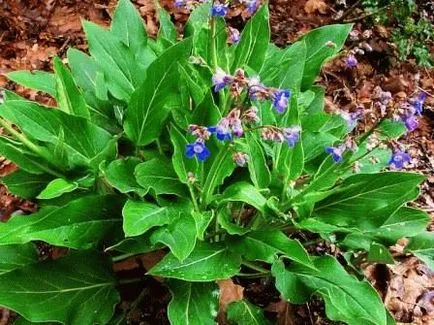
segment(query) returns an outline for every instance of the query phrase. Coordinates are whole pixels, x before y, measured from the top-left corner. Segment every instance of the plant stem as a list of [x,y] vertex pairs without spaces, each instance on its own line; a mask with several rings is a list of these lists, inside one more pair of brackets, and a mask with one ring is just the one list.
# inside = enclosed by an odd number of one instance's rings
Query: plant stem
[[247,261],[243,261],[242,264],[252,269],[261,273],[269,273],[270,271],[255,264],[251,262]]
[[193,203],[195,211],[198,212],[200,212],[200,209],[198,205],[196,196],[194,190],[194,189],[190,183],[189,182],[188,186]]
[[113,263],[119,262],[128,258],[138,255],[139,254],[131,253],[125,253],[127,254],[123,254],[121,255],[115,256],[111,258]]
[[136,283],[144,281],[146,279],[143,277],[139,278],[124,279],[120,279],[117,283],[121,285],[128,284]]

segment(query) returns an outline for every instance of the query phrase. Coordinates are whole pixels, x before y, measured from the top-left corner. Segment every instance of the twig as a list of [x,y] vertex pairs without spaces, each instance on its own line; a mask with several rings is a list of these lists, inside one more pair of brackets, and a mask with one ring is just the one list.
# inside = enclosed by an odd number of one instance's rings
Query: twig
[[359,0],[357,1],[346,10],[342,15],[342,16],[335,20],[338,21],[345,19],[356,7],[360,4],[361,0]]
[[374,15],[384,10],[388,9],[391,5],[390,4],[376,10],[357,17],[345,20],[343,22],[347,23],[359,21]]

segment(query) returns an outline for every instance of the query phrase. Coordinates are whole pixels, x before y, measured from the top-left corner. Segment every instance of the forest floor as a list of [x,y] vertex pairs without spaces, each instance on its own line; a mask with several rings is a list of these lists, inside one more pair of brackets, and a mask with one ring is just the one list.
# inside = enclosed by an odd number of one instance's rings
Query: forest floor
[[[318,81],[326,90],[326,111],[331,112],[341,109],[349,110],[359,106],[364,108],[365,120],[359,127],[361,131],[379,117],[375,95],[378,90],[389,91],[397,105],[416,95],[422,90],[428,94],[424,112],[419,127],[399,140],[413,158],[408,170],[424,174],[427,178],[421,189],[421,196],[414,204],[434,216],[434,70],[417,67],[413,60],[402,62],[396,59],[396,48],[390,42],[391,29],[380,25],[372,26],[367,25],[360,8],[355,6],[348,10],[355,1],[348,0],[346,9],[336,4],[346,1],[306,0],[270,0],[272,39],[279,46],[290,44],[310,29],[324,25],[346,21],[354,22],[354,28],[343,55],[334,59],[325,66]],[[67,49],[73,47],[86,50],[87,46],[81,26],[81,19],[91,20],[102,25],[108,25],[117,0],[0,0],[0,86],[11,89],[28,98],[46,103],[53,100],[41,93],[25,89],[10,82],[1,74],[21,69],[50,71],[52,58],[56,55],[63,58]],[[402,254],[398,244],[394,249],[400,263],[393,265],[366,265],[366,273],[383,298],[390,311],[399,322],[417,324],[434,324],[434,275],[416,259]],[[324,317],[323,305],[318,299],[300,307],[281,302],[272,283],[265,279],[235,283],[231,281],[221,283],[223,295],[222,305],[243,295],[267,310],[281,324],[329,324]],[[141,293],[140,298],[128,317],[131,324],[168,324],[165,314],[170,295],[159,281],[150,278],[139,286],[121,288],[125,301],[119,308],[131,309],[131,301]],[[9,194],[4,187],[0,187],[0,220],[6,221],[12,212],[19,210],[30,212],[36,208],[33,204]],[[127,277],[140,275],[158,260],[158,256],[148,255],[138,259],[128,260],[115,266],[118,275]],[[157,35],[158,25],[153,0],[133,0],[143,16],[149,35]],[[345,54],[356,47],[363,47],[366,42],[373,51],[357,56],[359,63],[355,69],[347,68],[344,62]],[[162,0],[161,4],[170,12],[180,31],[188,16],[186,11],[174,10],[172,0]],[[229,21],[234,27],[242,27],[248,15],[241,9],[234,12]],[[0,158],[0,176],[10,173],[16,168],[8,161]],[[13,318],[13,313],[0,310],[0,325],[9,324]],[[40,245],[41,254],[54,255],[59,254],[59,249]],[[322,244],[312,248],[319,251],[327,250],[339,255],[335,248]],[[339,19],[335,18],[340,9],[346,14]],[[433,54],[434,45],[428,44]],[[430,229],[434,230],[434,220]]]

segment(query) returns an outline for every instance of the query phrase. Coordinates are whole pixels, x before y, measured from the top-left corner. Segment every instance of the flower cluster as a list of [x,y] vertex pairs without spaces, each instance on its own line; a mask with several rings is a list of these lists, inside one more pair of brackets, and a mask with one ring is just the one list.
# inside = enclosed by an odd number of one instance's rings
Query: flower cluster
[[400,169],[402,168],[411,161],[411,157],[407,153],[400,150],[398,150],[393,153],[388,165],[395,169]]
[[363,111],[360,109],[358,109],[354,112],[350,112],[342,111],[340,112],[340,116],[346,121],[349,129],[351,130],[355,128],[357,124],[358,120],[360,120],[363,116]]
[[423,110],[423,106],[426,98],[426,93],[422,92],[415,98],[411,98],[408,104],[403,107],[405,113],[401,117],[402,122],[404,123],[408,131],[412,132],[418,127],[419,123],[419,118],[422,114]]
[[240,96],[243,89],[245,89],[250,100],[255,101],[270,100],[278,113],[284,113],[289,104],[289,100],[291,97],[291,91],[287,89],[279,89],[268,87],[261,83],[258,76],[247,78],[244,71],[238,68],[233,77],[220,68],[217,68],[215,73],[212,78],[215,93],[229,86],[233,96]]
[[[218,2],[220,1],[215,1],[211,9],[211,16],[216,17],[224,17],[228,14],[229,8],[229,7],[228,3]],[[240,1],[246,8],[249,14],[251,14],[251,15],[255,13],[258,7],[258,1],[256,0],[240,0]]]

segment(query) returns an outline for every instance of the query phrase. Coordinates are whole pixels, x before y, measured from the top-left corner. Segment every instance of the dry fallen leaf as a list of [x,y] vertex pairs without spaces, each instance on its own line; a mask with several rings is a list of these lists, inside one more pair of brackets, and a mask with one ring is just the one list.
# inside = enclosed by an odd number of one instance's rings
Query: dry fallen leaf
[[304,8],[304,9],[308,14],[312,14],[318,11],[318,12],[322,14],[326,14],[328,10],[328,7],[326,3],[322,0],[308,0],[305,5]]
[[218,282],[218,284],[220,289],[219,306],[220,304],[219,311],[218,319],[220,324],[226,324],[227,322],[225,315],[225,311],[227,306],[232,302],[244,299],[242,298],[245,296],[243,295],[244,287],[237,285],[230,279],[224,280]]

